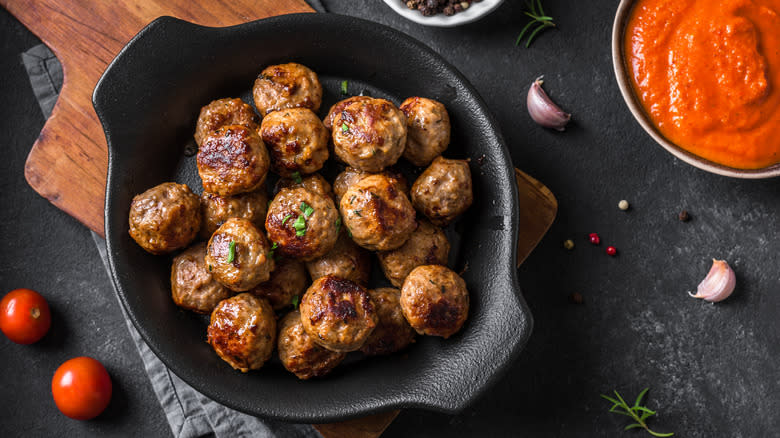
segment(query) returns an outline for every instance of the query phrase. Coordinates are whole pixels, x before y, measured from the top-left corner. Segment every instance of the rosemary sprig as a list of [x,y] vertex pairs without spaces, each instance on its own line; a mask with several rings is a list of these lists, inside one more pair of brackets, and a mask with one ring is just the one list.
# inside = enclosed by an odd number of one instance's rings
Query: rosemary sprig
[[643,428],[651,435],[657,437],[669,437],[675,435],[672,433],[660,433],[652,431],[646,424],[646,420],[657,413],[651,410],[646,407],[639,405],[649,388],[645,388],[638,396],[633,406],[629,406],[617,391],[613,391],[617,399],[601,394],[601,397],[609,401],[614,404],[608,411],[617,414],[627,416],[633,419],[635,422],[625,427],[624,430],[628,430],[638,428]]
[[525,46],[527,49],[538,33],[547,28],[552,27],[556,27],[556,25],[553,21],[553,17],[546,15],[542,7],[541,0],[531,0],[528,4],[529,11],[524,11],[525,14],[532,19],[522,30],[516,41],[516,45],[519,45],[526,34],[534,25],[537,25],[531,33],[526,42]]

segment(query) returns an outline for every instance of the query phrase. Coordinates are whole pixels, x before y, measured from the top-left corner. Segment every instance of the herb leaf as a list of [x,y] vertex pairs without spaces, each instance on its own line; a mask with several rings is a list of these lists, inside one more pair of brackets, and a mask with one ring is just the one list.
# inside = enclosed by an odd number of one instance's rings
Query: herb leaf
[[337,233],[339,232],[341,227],[342,223],[341,217],[339,216],[336,221],[335,224]]
[[543,30],[552,27],[557,27],[555,23],[553,22],[554,18],[544,13],[544,11],[540,0],[531,0],[528,4],[529,11],[524,11],[524,14],[532,19],[522,30],[514,44],[519,46],[523,39],[531,28],[536,25],[534,29],[530,34],[525,45],[527,49],[536,36]]
[[348,82],[347,80],[343,80],[341,83],[341,94],[344,95],[348,94]]
[[234,241],[230,241],[229,248],[228,259],[227,257],[226,263],[231,263],[234,261],[236,253],[235,249],[236,247],[236,242]]
[[347,132],[349,129],[348,125],[346,123],[342,123],[341,130],[342,128],[342,132]]
[[295,309],[297,309],[299,305],[299,301],[300,299],[298,295],[292,296],[291,303]]
[[626,416],[632,418],[635,422],[625,427],[624,430],[628,430],[636,428],[643,428],[651,435],[657,437],[666,437],[673,436],[673,433],[661,433],[653,431],[647,426],[645,420],[657,413],[644,406],[639,406],[649,388],[644,388],[637,397],[634,406],[630,407],[623,398],[617,391],[613,391],[617,399],[601,394],[601,397],[614,404],[609,410],[609,412]]
[[292,214],[287,214],[283,219],[282,224],[280,225],[284,226],[288,219],[289,220],[292,216]]
[[306,218],[309,218],[314,212],[313,208],[306,203],[307,202],[302,202],[300,208]]
[[303,215],[299,215],[296,220],[293,224],[293,226],[296,231],[296,236],[301,236],[305,235],[306,229],[306,223],[305,219]]
[[299,171],[295,171],[291,176],[294,181],[296,184],[300,184],[302,183],[302,179],[301,175]]
[[278,247],[278,246],[277,242],[273,242],[271,247],[269,251],[269,257],[273,259],[275,259],[275,251]]

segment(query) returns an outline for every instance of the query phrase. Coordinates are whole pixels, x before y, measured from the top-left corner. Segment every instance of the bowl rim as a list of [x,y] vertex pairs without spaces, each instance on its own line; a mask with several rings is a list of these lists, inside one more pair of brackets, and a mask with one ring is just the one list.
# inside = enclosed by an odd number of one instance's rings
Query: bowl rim
[[639,101],[629,76],[623,49],[627,22],[637,0],[621,0],[616,12],[615,18],[613,23],[611,48],[614,73],[622,96],[634,118],[644,130],[648,134],[661,146],[670,153],[681,160],[693,166],[711,173],[735,178],[748,179],[760,179],[776,177],[780,176],[780,163],[760,169],[740,169],[722,165],[696,155],[682,148],[669,140],[661,133],[650,119],[646,111]]
[[441,14],[430,16],[424,16],[418,11],[407,8],[400,0],[383,0],[385,4],[398,14],[407,19],[416,23],[428,26],[439,27],[453,27],[477,21],[485,17],[499,7],[505,0],[483,0],[477,3],[472,3],[467,10],[448,16]]
[[[517,270],[515,266],[518,229],[518,194],[508,149],[494,117],[473,85],[448,61],[420,41],[389,27],[365,20],[330,14],[316,14],[304,13],[273,17],[233,26],[218,28],[202,26],[177,18],[165,16],[155,19],[128,42],[103,73],[93,93],[93,104],[103,127],[108,146],[108,171],[105,210],[105,229],[110,276],[129,317],[148,346],[169,369],[200,392],[220,403],[245,413],[271,419],[307,423],[319,423],[340,421],[400,408],[421,408],[451,414],[460,412],[491,388],[509,369],[523,350],[533,330],[533,317],[519,287]],[[498,318],[502,326],[513,330],[500,336],[512,342],[502,351],[493,351],[490,355],[503,359],[493,363],[493,367],[476,380],[459,382],[458,394],[448,394],[447,398],[442,398],[444,389],[400,394],[394,393],[381,397],[365,396],[354,401],[358,406],[345,411],[323,406],[305,411],[281,411],[278,407],[254,404],[234,399],[211,384],[197,380],[197,374],[186,365],[175,361],[175,353],[167,351],[162,343],[156,341],[140,316],[133,310],[128,291],[123,287],[115,256],[118,252],[119,239],[127,236],[125,220],[120,227],[114,218],[113,199],[119,197],[115,181],[121,171],[116,154],[122,140],[112,133],[112,128],[117,121],[116,101],[110,92],[121,74],[115,71],[127,63],[123,60],[137,52],[135,45],[151,35],[157,35],[180,27],[187,30],[188,38],[209,32],[249,31],[255,27],[269,23],[277,25],[290,25],[300,21],[329,22],[330,26],[349,25],[386,34],[393,34],[403,45],[415,47],[451,73],[468,93],[479,108],[490,129],[485,135],[501,149],[500,161],[496,166],[500,173],[496,177],[507,182],[509,207],[513,214],[505,218],[504,226],[509,227],[506,241],[497,244],[507,256],[495,264],[499,278],[494,278],[495,286],[506,290],[505,313]]]

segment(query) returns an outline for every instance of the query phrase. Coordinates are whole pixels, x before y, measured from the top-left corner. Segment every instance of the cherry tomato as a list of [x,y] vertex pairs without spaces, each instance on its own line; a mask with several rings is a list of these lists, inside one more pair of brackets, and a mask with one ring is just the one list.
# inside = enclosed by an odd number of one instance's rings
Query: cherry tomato
[[12,341],[18,344],[31,344],[41,339],[49,330],[51,323],[51,313],[47,302],[43,296],[30,289],[16,289],[4,296],[0,303],[0,330]]
[[88,420],[95,417],[105,410],[110,401],[112,392],[112,383],[109,375],[104,366],[98,361],[89,357],[77,357],[64,362],[55,372],[52,382],[52,392],[54,400],[59,410],[68,417],[78,420]]

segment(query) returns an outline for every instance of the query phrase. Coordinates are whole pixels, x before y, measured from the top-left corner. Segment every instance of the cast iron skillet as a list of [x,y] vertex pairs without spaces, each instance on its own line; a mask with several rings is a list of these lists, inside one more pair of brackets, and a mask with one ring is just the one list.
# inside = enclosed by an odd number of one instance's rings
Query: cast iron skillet
[[[107,138],[109,153],[105,224],[111,275],[122,302],[145,342],[173,372],[205,395],[245,413],[282,420],[314,423],[341,420],[395,408],[422,408],[456,414],[491,386],[515,359],[530,335],[533,320],[519,290],[515,270],[518,205],[512,166],[506,146],[482,99],[458,71],[426,46],[394,30],[372,22],[329,14],[302,14],[277,17],[227,28],[207,28],[169,17],[158,18],[132,39],[106,70],[94,92],[93,101]],[[476,201],[454,231],[461,236],[449,265],[462,273],[472,297],[469,319],[461,332],[447,340],[423,336],[404,353],[364,360],[350,359],[327,377],[301,382],[275,362],[247,375],[233,370],[216,355],[205,341],[206,319],[175,307],[170,297],[170,257],[153,256],[143,251],[128,235],[128,214],[132,196],[170,179],[185,182],[198,192],[200,186],[192,157],[185,157],[184,149],[191,140],[200,107],[217,97],[247,96],[257,74],[267,64],[296,61],[311,67],[324,81],[326,103],[337,101],[340,80],[347,79],[354,93],[360,86],[398,102],[407,96],[422,95],[442,101],[450,111],[454,140],[445,156],[471,158]]]

